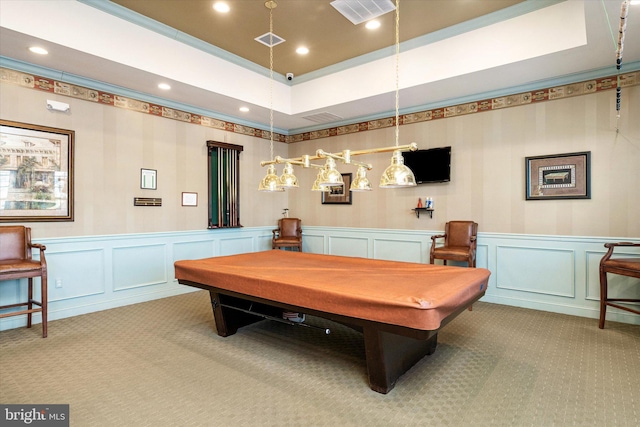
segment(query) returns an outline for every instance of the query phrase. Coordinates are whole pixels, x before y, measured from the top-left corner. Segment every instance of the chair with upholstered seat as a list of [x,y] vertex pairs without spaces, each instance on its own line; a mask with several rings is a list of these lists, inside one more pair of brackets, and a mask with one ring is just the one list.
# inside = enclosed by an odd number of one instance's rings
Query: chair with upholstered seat
[[[432,241],[430,252],[430,264],[434,264],[436,259],[441,259],[447,266],[447,260],[456,261],[467,262],[468,267],[476,268],[476,252],[477,242],[476,244],[478,224],[472,221],[450,221],[445,224],[445,233],[442,235],[436,235],[431,237]],[[444,244],[437,247],[437,240],[444,238]],[[470,312],[473,306],[469,306]]]
[[278,222],[278,229],[273,230],[272,249],[287,248],[297,248],[298,251],[302,252],[302,237],[301,220],[297,218],[281,218]]
[[[446,223],[445,228],[445,233],[442,235],[431,236],[432,242],[430,253],[430,262],[432,265],[437,258],[443,260],[446,266],[447,260],[456,261],[467,262],[469,267],[476,267],[476,244],[478,224],[472,221],[451,221]],[[437,247],[437,239],[444,238],[444,244]]]
[[[600,273],[600,309],[599,328],[604,329],[606,314],[606,307],[610,306],[636,314],[640,314],[640,310],[618,304],[621,302],[625,303],[640,302],[640,299],[618,298],[609,298],[608,293],[608,286],[607,273],[620,275],[640,279],[640,258],[612,258],[615,247],[639,247],[640,243],[622,242],[617,243],[606,243],[604,246],[609,249],[601,260],[599,269]],[[640,286],[640,280],[636,283]]]
[[[47,338],[47,266],[45,256],[46,246],[31,242],[31,228],[22,226],[0,226],[0,281],[28,278],[28,297],[26,302],[17,303],[0,306],[0,310],[19,307],[28,307],[23,310],[9,312],[0,314],[0,318],[27,314],[27,327],[30,328],[32,323],[32,314],[41,311],[43,338]],[[40,301],[34,300],[33,291],[33,277],[41,277],[41,296]],[[33,248],[39,249],[39,260],[33,260],[32,253]],[[34,305],[39,306],[34,309]]]

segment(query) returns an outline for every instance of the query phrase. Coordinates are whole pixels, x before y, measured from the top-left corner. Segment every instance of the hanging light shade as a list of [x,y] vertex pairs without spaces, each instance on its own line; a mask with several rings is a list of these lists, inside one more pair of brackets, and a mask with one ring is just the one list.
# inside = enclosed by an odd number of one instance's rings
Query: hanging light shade
[[322,186],[328,186],[345,185],[341,174],[336,168],[336,163],[334,159],[329,156],[326,161],[319,185]]
[[278,177],[276,173],[275,165],[272,164],[268,166],[267,175],[260,181],[258,190],[266,192],[273,192],[284,191],[284,188],[278,186]]
[[278,181],[278,187],[285,188],[297,188],[299,187],[297,178],[294,174],[293,166],[288,161],[284,166],[283,172]]
[[380,188],[398,188],[416,186],[415,176],[411,170],[404,163],[404,159],[400,150],[394,150],[392,156],[391,163],[383,173],[380,182]]
[[[270,83],[269,87],[270,99],[270,130],[269,134],[270,144],[270,159],[274,159],[274,149],[273,147],[274,137],[273,102],[273,35],[273,9],[278,6],[276,0],[266,1],[265,5],[269,10],[269,27],[270,41],[269,45],[270,67]],[[259,183],[258,191],[267,192],[284,192],[284,187],[279,186],[279,181],[274,164],[269,164],[266,176]]]
[[358,192],[363,191],[372,191],[371,185],[366,175],[366,168],[363,166],[359,166],[356,173],[356,177],[352,183],[350,187],[350,191]]
[[[404,159],[400,150],[396,149],[392,153],[391,164],[383,173],[380,182],[380,188],[398,188],[416,186],[415,177],[411,169],[404,165]],[[400,123],[399,110],[399,62],[400,44],[399,39],[400,9],[400,0],[396,0],[396,11],[395,15],[396,21],[395,36],[396,44],[396,80],[395,103],[395,144],[397,148],[399,144],[399,127]]]
[[320,170],[311,188],[311,191],[329,192],[330,191],[328,186],[321,186],[320,183],[322,179],[323,171],[324,170]]

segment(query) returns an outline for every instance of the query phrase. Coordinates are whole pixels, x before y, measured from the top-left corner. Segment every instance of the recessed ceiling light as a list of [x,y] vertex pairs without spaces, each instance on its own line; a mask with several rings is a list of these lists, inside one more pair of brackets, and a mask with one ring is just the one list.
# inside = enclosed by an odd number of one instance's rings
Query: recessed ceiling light
[[245,106],[241,107],[238,109],[242,112],[248,112],[250,111],[248,107],[243,107]]
[[38,47],[34,46],[29,48],[30,51],[37,54],[44,55],[48,54],[48,51],[45,49],[41,47]]
[[379,21],[375,20],[371,20],[366,23],[366,28],[371,30],[379,28],[381,25]]
[[158,88],[162,89],[163,90],[167,90],[171,89],[171,86],[168,84],[164,83],[160,83],[159,85],[158,83]]
[[304,55],[309,53],[309,49],[307,47],[301,46],[296,49],[296,52],[299,54]]
[[219,2],[215,2],[213,6],[214,10],[221,13],[226,13],[230,11],[230,7],[229,6],[226,2],[218,1]]

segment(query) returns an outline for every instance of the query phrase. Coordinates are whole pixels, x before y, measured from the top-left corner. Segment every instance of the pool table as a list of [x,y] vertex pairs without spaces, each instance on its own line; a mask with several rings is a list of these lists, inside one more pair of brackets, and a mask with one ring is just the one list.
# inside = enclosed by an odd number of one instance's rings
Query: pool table
[[295,323],[283,318],[282,312],[297,312],[324,318],[349,326],[363,334],[370,389],[386,394],[393,388],[398,378],[426,355],[433,354],[436,348],[438,331],[485,294],[490,272],[482,268],[468,268],[306,253],[278,250],[259,252],[194,260],[175,261],[175,276],[180,284],[201,288],[209,291],[218,336],[226,337],[235,334],[239,328],[266,319]]

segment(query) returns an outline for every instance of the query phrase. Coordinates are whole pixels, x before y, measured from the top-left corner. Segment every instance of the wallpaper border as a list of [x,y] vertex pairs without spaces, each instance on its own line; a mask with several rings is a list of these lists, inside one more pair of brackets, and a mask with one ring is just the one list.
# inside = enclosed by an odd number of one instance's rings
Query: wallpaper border
[[[269,131],[184,111],[103,91],[67,83],[62,81],[6,68],[0,67],[0,81],[36,90],[48,92],[147,114],[213,128],[225,131],[270,140]],[[640,71],[619,74],[552,87],[470,102],[399,115],[400,126],[404,125],[461,116],[578,96],[616,89],[618,77],[622,88],[640,85]],[[395,126],[395,117],[386,117],[379,119],[332,127],[319,130],[289,135],[274,133],[274,142],[293,143],[374,130]]]

